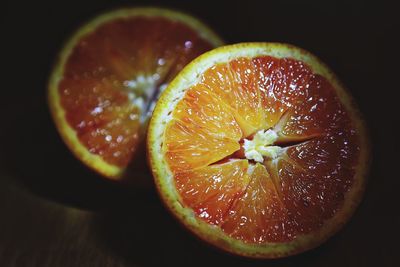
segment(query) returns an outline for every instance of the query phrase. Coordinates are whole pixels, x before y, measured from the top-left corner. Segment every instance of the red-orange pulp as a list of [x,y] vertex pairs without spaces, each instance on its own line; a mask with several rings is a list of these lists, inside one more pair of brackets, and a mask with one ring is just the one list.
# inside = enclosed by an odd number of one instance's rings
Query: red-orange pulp
[[201,38],[195,31],[182,23],[161,17],[138,16],[136,17],[115,19],[100,26],[94,31],[83,37],[72,51],[66,63],[63,78],[60,82],[59,89],[61,103],[66,112],[67,121],[76,132],[80,141],[86,146],[91,153],[99,155],[108,163],[123,167],[129,163],[135,153],[141,135],[140,124],[143,119],[152,108],[151,104],[158,94],[175,75],[181,69],[194,58],[213,47],[210,43]]
[[[324,77],[313,73],[309,67],[300,61],[288,58],[280,59],[268,56],[261,56],[252,59],[242,58],[214,66],[203,73],[200,82],[187,90],[184,97],[177,105],[173,113],[173,118],[167,125],[163,147],[169,167],[174,174],[175,184],[184,205],[193,209],[199,218],[211,224],[218,225],[226,234],[249,243],[282,242],[293,240],[296,236],[311,232],[321,227],[325,220],[331,218],[344,202],[344,194],[351,188],[359,155],[359,137],[351,120],[332,86]],[[256,132],[272,128],[279,136],[274,145],[282,146],[282,153],[276,159],[266,159],[262,164],[236,156],[244,138],[251,139]]]

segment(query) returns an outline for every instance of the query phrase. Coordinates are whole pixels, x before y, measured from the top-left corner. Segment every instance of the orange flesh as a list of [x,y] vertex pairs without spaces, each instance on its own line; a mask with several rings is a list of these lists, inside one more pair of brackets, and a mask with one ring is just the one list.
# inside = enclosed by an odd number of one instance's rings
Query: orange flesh
[[[167,125],[163,147],[168,164],[174,176],[176,186],[184,205],[192,209],[202,220],[218,226],[228,235],[248,243],[279,242],[291,241],[301,234],[307,234],[320,228],[343,204],[345,194],[352,185],[359,156],[359,139],[348,113],[340,102],[332,85],[323,77],[313,73],[307,65],[294,59],[263,56],[255,58],[239,58],[228,63],[216,65],[204,72],[199,83],[187,90],[184,97],[177,105],[173,113],[173,118]],[[243,138],[250,138],[257,130],[274,129],[280,138],[273,144],[283,147],[283,153],[274,160],[267,159],[261,164],[238,157]]]
[[[135,17],[116,19],[100,26],[94,31],[81,38],[71,53],[66,63],[62,79],[59,84],[59,92],[62,106],[65,110],[68,123],[75,130],[80,141],[91,153],[99,155],[108,163],[122,167],[126,166],[132,160],[142,133],[140,129],[143,116],[147,116],[151,108],[151,104],[157,97],[160,87],[164,87],[184,66],[194,58],[214,47],[209,43],[201,38],[194,30],[179,22],[174,22],[161,17]],[[144,109],[140,109],[133,101],[138,97],[142,97],[144,101]]]

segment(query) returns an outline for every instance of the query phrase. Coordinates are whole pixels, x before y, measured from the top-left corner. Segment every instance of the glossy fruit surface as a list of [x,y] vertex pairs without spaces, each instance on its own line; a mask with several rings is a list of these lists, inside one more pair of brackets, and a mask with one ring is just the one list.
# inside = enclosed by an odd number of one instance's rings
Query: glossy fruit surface
[[148,136],[149,155],[152,169],[159,192],[166,205],[180,222],[202,239],[215,246],[232,253],[248,257],[265,258],[283,257],[301,252],[319,245],[334,233],[350,218],[361,198],[364,189],[369,150],[365,128],[358,112],[348,93],[329,69],[310,53],[290,45],[274,43],[245,43],[218,48],[204,54],[189,64],[170,84],[157,103],[150,125]]
[[79,29],[66,44],[62,51],[58,62],[51,75],[49,86],[49,103],[53,118],[63,139],[76,156],[94,170],[112,179],[120,179],[129,165],[139,173],[144,164],[144,139],[148,120],[159,94],[183,67],[195,57],[221,44],[221,40],[203,24],[190,16],[174,11],[157,8],[133,8],[116,10],[97,17]]

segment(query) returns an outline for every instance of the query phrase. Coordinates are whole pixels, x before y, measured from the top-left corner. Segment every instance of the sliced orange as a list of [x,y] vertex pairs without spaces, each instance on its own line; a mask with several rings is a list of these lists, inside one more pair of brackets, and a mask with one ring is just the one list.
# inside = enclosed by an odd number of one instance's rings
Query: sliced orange
[[200,238],[221,249],[239,255],[258,258],[272,258],[288,256],[316,247],[341,228],[351,215],[360,201],[365,185],[369,148],[365,127],[357,109],[350,96],[327,66],[310,53],[290,45],[275,43],[246,43],[217,48],[200,56],[183,69],[162,94],[157,104],[150,123],[148,135],[149,158],[157,187],[163,201],[177,219]]
[[60,57],[50,77],[48,96],[49,105],[53,118],[64,141],[78,158],[94,170],[113,179],[121,179],[126,172],[128,165],[137,169],[135,165],[145,164],[143,153],[139,153],[148,121],[158,95],[183,67],[194,58],[207,51],[223,43],[210,29],[193,17],[174,11],[156,8],[132,8],[113,11],[99,16],[81,28],[72,37],[60,53]]

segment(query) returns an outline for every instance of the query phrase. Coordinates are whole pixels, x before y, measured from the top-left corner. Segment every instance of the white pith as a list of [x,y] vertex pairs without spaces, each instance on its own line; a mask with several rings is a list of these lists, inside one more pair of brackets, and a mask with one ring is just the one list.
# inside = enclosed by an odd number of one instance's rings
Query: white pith
[[[138,75],[135,79],[129,80],[124,81],[123,85],[128,89],[128,97],[131,102],[140,112],[140,122],[143,123],[148,120],[152,113],[154,109],[158,97],[167,86],[167,83],[158,84],[160,77],[158,73],[151,75]],[[158,92],[154,91],[158,90]],[[155,92],[157,95],[155,96]],[[148,102],[151,101],[151,103]]]
[[245,152],[245,156],[247,159],[262,163],[265,157],[269,159],[273,159],[277,158],[280,153],[282,149],[281,147],[272,145],[278,138],[278,134],[274,130],[270,129],[268,130],[261,130],[257,132],[252,140],[244,139],[243,147]]

